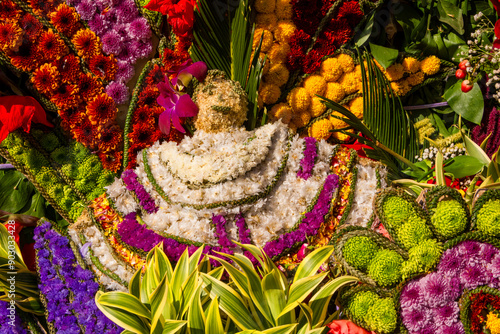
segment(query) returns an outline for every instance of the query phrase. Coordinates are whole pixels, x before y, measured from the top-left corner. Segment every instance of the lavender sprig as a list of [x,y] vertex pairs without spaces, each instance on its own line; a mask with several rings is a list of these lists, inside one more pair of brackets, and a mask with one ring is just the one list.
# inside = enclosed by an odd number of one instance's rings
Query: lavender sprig
[[303,153],[303,157],[300,162],[301,167],[297,173],[297,176],[305,180],[311,177],[317,155],[316,139],[312,137],[306,137],[304,139],[306,147]]
[[[28,333],[24,327],[23,327],[21,319],[18,315],[18,310],[8,302],[0,301],[0,328],[2,331],[2,333],[21,334],[26,334]],[[9,307],[14,307],[14,310],[9,309]]]
[[131,169],[130,169],[123,172],[122,177],[123,182],[124,182],[127,189],[128,190],[135,193],[139,201],[141,206],[149,213],[156,213],[159,209],[154,200],[142,185],[138,182],[136,173]]

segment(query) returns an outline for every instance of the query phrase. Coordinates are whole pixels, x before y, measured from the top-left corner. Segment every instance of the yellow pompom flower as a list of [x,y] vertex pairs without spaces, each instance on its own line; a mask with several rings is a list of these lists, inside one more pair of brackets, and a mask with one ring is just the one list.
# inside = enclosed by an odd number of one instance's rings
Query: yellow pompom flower
[[276,102],[279,99],[281,92],[280,88],[276,85],[264,82],[261,86],[259,90],[259,94],[262,98],[263,103],[266,104],[272,104]]
[[361,79],[361,77],[357,76],[356,72],[348,72],[350,73],[345,73],[340,79],[340,83],[346,95],[349,95],[358,91],[360,87]]
[[275,39],[282,43],[288,43],[291,37],[294,33],[296,29],[296,27],[292,21],[290,20],[280,20],[282,21],[278,21],[277,26],[274,32]]
[[411,88],[405,80],[401,81],[393,82],[390,83],[391,87],[396,95],[401,96],[403,96],[407,94],[411,89]]
[[362,119],[363,117],[363,97],[358,97],[354,99],[349,103],[349,109],[358,119]]
[[329,121],[331,122],[334,129],[340,129],[344,128],[348,126],[348,124],[341,120],[335,117],[332,116],[338,116],[344,118],[346,117],[337,112],[333,112],[329,117]]
[[295,114],[301,113],[307,111],[310,105],[311,101],[311,97],[305,88],[301,87],[296,87],[290,91],[287,97],[287,101],[290,106]]
[[292,118],[292,110],[288,104],[284,103],[280,103],[276,105],[270,110],[269,114],[271,118],[272,121],[277,121],[275,120],[281,119],[283,123],[288,124],[289,124]]
[[438,57],[434,56],[430,56],[421,61],[420,68],[424,74],[429,75],[433,75],[437,73],[439,71],[440,67],[440,60]]
[[311,75],[305,79],[302,84],[305,89],[312,95],[310,96],[319,95],[324,95],[327,84],[326,80],[321,76],[319,75]]
[[331,82],[338,81],[341,76],[342,76],[343,72],[342,68],[339,61],[335,58],[329,58],[325,60],[321,63],[320,70],[320,74],[326,81]]
[[273,13],[269,13],[271,14],[257,14],[255,19],[256,27],[257,28],[268,29],[266,30],[274,31],[277,25],[277,18],[275,14]]
[[297,128],[301,128],[307,125],[311,119],[311,116],[308,111],[301,111],[303,112],[295,113],[293,116],[293,121]]
[[492,312],[491,312],[487,315],[486,328],[490,330],[491,334],[500,334],[500,320],[496,314]]
[[254,4],[255,10],[259,13],[267,13],[265,14],[273,13],[275,9],[276,5],[276,1],[274,0],[255,0]]
[[410,86],[415,86],[421,84],[424,80],[424,73],[420,71],[417,72],[412,74],[407,78],[407,81]]
[[321,102],[322,101],[319,97],[315,96],[313,96],[311,100],[310,111],[311,116],[313,117],[317,117],[323,114],[326,110],[326,105]]
[[275,11],[278,18],[282,20],[288,20],[292,19],[293,13],[293,8],[291,4],[290,5],[290,0],[276,0],[276,6]]
[[387,68],[384,72],[384,73],[386,77],[389,81],[396,81],[402,78],[404,74],[404,70],[403,65],[396,63]]
[[326,140],[330,137],[332,133],[328,131],[333,130],[333,126],[331,122],[327,119],[323,119],[313,123],[311,127],[309,129],[308,134],[318,140]]
[[275,64],[270,67],[268,73],[263,77],[266,82],[274,84],[280,87],[284,85],[288,80],[289,76],[289,72],[285,65],[283,64]]
[[[348,135],[344,134],[340,132],[333,132],[332,135],[332,137],[341,142],[344,142],[350,139],[351,137]],[[351,129],[346,131],[351,133],[355,132]]]
[[259,42],[262,35],[261,53],[262,52],[266,52],[270,50],[273,45],[274,38],[272,33],[271,31],[266,29],[259,28],[255,30],[252,49],[253,47],[254,51],[258,45]]
[[346,93],[344,89],[340,83],[334,82],[328,82],[326,88],[325,97],[333,101],[338,103],[339,102],[345,97]]
[[290,52],[290,48],[289,44],[285,43],[274,43],[268,53],[268,59],[269,59],[271,63],[275,64],[276,63],[284,63],[289,52]]
[[352,57],[346,54],[340,54],[336,57],[344,73],[352,72],[354,70],[355,66],[355,65],[354,61]]
[[420,60],[419,62],[416,58],[410,57],[406,57],[405,59],[404,57],[402,64],[405,72],[411,73],[415,73],[419,71],[420,69]]

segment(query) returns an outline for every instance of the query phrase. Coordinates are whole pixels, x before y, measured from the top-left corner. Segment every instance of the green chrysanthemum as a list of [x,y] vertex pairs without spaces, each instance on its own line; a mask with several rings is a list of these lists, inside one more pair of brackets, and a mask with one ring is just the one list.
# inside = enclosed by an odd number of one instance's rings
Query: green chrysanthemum
[[355,294],[355,295],[350,301],[348,308],[349,310],[355,318],[364,320],[366,314],[367,314],[368,310],[380,297],[375,293],[371,291],[363,291]]
[[11,156],[16,157],[16,158],[24,153],[26,149],[21,145],[11,145],[13,146],[8,146],[10,147],[8,150]]
[[23,139],[18,136],[14,133],[10,133],[7,137],[2,143],[2,146],[8,147],[19,146],[23,146],[24,141],[23,140]]
[[401,277],[401,271],[403,259],[400,254],[392,250],[387,249],[383,249],[378,251],[373,259],[370,263],[368,267],[368,272],[369,276],[382,286],[389,286],[394,284],[398,282]]
[[72,220],[77,220],[78,218],[81,214],[84,209],[84,205],[81,202],[77,201],[78,202],[74,202],[72,207],[71,208],[70,212],[69,210],[69,215]]
[[87,194],[86,197],[88,201],[91,201],[103,194],[106,191],[101,187],[96,187],[96,188]]
[[383,202],[383,211],[385,218],[385,223],[396,229],[404,223],[408,221],[411,216],[416,216],[415,210],[409,202],[402,198],[395,196],[390,196]]
[[78,173],[80,178],[90,179],[96,182],[98,177],[102,171],[102,167],[98,157],[94,155],[87,157],[83,162],[78,168]]
[[430,269],[438,262],[441,257],[442,253],[442,244],[434,239],[430,239],[422,242],[418,245],[409,250],[409,262],[413,262],[419,269],[420,272],[428,271]]
[[39,172],[44,165],[48,165],[49,163],[45,157],[39,152],[31,148],[26,150],[26,166],[29,171],[33,174],[35,174]]
[[85,194],[92,192],[93,189],[96,188],[96,183],[93,181],[89,179],[84,178],[82,179],[75,180],[75,188]]
[[53,133],[47,133],[49,134],[42,135],[40,139],[40,144],[44,149],[50,153],[60,146],[60,144],[59,140],[55,134]]
[[71,163],[65,163],[61,168],[62,172],[67,176],[72,179],[76,179],[78,176],[78,168],[75,164]]
[[455,200],[445,200],[438,203],[435,209],[432,210],[431,222],[435,229],[435,230],[439,237],[447,239],[453,238],[464,231],[467,226],[467,215],[461,204]]
[[418,217],[411,217],[408,222],[405,223],[398,229],[397,236],[403,247],[407,250],[417,245],[423,241],[433,237],[432,232],[426,224],[424,220]]
[[115,181],[115,177],[117,176],[113,173],[109,171],[104,171],[99,177],[97,181],[98,188],[99,187],[104,187],[109,185]]
[[71,144],[70,148],[71,154],[74,159],[77,163],[81,163],[90,155],[90,151],[82,144],[76,141]]
[[63,165],[72,161],[69,155],[69,151],[67,147],[59,147],[52,152],[51,155],[52,160],[54,160],[57,164],[62,165]]
[[477,229],[486,234],[496,237],[500,236],[500,200],[496,199],[490,199],[482,206],[477,215]]
[[69,212],[71,209],[73,205],[77,200],[77,198],[75,194],[73,193],[69,194],[65,194],[65,195],[61,201],[60,204],[61,208],[67,212]]
[[57,176],[50,168],[46,167],[42,167],[39,173],[35,176],[36,180],[40,185],[43,188],[48,188],[52,185],[58,183],[58,178]]
[[367,237],[363,236],[356,236],[351,238],[344,244],[343,249],[343,255],[346,261],[351,265],[357,269],[364,271],[379,249],[378,245],[374,241]]
[[64,189],[62,184],[58,183],[51,185],[47,190],[48,194],[58,203],[59,203],[63,200],[64,194]]
[[393,300],[389,298],[378,299],[369,309],[365,317],[365,321],[369,327],[369,329],[377,332],[378,333],[389,333],[393,332],[396,328],[397,322],[397,314],[395,306]]

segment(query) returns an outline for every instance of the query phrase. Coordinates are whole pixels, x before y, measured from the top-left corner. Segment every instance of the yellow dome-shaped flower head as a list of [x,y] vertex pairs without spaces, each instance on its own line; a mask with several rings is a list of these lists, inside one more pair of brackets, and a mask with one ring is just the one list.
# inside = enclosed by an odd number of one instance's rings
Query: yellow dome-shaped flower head
[[272,65],[271,66],[268,72],[264,77],[264,80],[269,83],[275,84],[279,87],[283,86],[288,80],[289,76],[289,72],[285,65],[281,63]]
[[327,109],[325,104],[322,103],[322,99],[316,96],[313,96],[311,100],[311,104],[309,110],[312,117],[317,117],[322,115],[326,110]]
[[288,104],[286,103],[280,103],[273,106],[274,107],[270,110],[269,114],[272,121],[277,121],[275,120],[281,119],[283,123],[288,124],[289,124],[292,118],[292,110]]
[[[332,138],[336,139],[338,141],[343,142],[348,141],[351,137],[348,135],[344,134],[340,132],[333,132],[332,134]],[[345,131],[352,133],[354,133],[355,132],[351,129]]]
[[259,13],[264,13],[269,14],[274,12],[276,5],[276,1],[274,0],[255,0],[254,2],[254,6],[255,10]]
[[276,85],[269,83],[263,82],[259,90],[259,94],[262,98],[263,103],[266,104],[272,104],[276,102],[279,99],[281,92],[280,88]]
[[359,90],[361,81],[361,77],[357,76],[356,72],[348,72],[350,73],[345,73],[340,79],[340,83],[346,95],[349,95],[358,91]]
[[255,30],[253,42],[253,48],[254,50],[257,46],[260,40],[261,36],[262,36],[261,52],[266,52],[270,50],[273,45],[274,38],[272,32],[269,30],[261,28],[259,28]]
[[273,13],[269,13],[271,14],[257,14],[255,19],[256,27],[257,28],[268,29],[266,30],[274,31],[277,26],[277,18],[275,14]]
[[362,119],[363,117],[363,97],[358,97],[354,99],[349,103],[349,109],[358,119]]
[[344,73],[352,72],[354,70],[355,66],[354,60],[353,59],[350,55],[341,53],[336,57],[339,62],[340,66],[342,69]]
[[288,54],[290,51],[290,47],[288,43],[274,43],[268,53],[268,58],[272,64],[280,63],[284,63]]
[[324,95],[326,89],[327,83],[325,79],[322,76],[318,75],[312,75],[308,77],[302,82],[302,86],[309,92],[311,96],[318,95]]
[[403,81],[391,82],[391,87],[396,95],[401,96],[403,96],[407,94],[411,89],[406,80],[401,80]]
[[290,91],[287,97],[287,101],[290,106],[295,114],[301,113],[307,111],[310,105],[311,101],[311,97],[305,88],[301,87],[296,87]]
[[304,112],[294,113],[294,114],[292,118],[294,123],[297,127],[297,128],[301,128],[307,125],[311,119],[311,116],[308,111],[302,111]]
[[345,97],[346,93],[343,87],[340,83],[334,82],[328,82],[326,88],[325,97],[333,101],[338,103],[339,102]]
[[417,72],[412,74],[407,78],[407,81],[410,86],[415,86],[421,84],[424,80],[424,73],[420,71]]
[[490,330],[491,334],[500,334],[500,320],[496,314],[492,312],[490,312],[487,316],[486,324],[486,328]]
[[328,58],[321,63],[320,70],[320,74],[326,81],[331,82],[338,81],[342,75],[343,71],[340,63],[337,58]]
[[416,58],[410,57],[406,57],[405,59],[404,57],[402,64],[405,72],[410,73],[415,73],[419,71],[420,69],[420,60],[419,62]]
[[420,68],[424,74],[429,75],[433,75],[437,73],[439,71],[440,67],[440,63],[441,63],[439,58],[435,56],[430,56],[421,61]]
[[290,20],[280,20],[282,21],[278,21],[276,29],[274,31],[274,35],[276,40],[277,40],[281,43],[288,43],[291,37],[294,33],[296,29],[296,27],[292,21]]
[[275,12],[277,16],[280,20],[288,20],[292,19],[293,13],[293,8],[290,2],[290,0],[276,0],[276,5]]
[[344,128],[348,126],[348,124],[341,120],[332,116],[336,116],[344,118],[346,117],[337,112],[333,112],[329,118],[328,118],[330,122],[331,122],[334,129],[340,129]]
[[386,77],[389,81],[396,81],[402,78],[404,74],[404,70],[403,65],[396,63],[387,68],[384,72],[384,73]]
[[313,123],[311,127],[309,129],[308,134],[318,140],[326,140],[330,137],[332,133],[328,131],[333,130],[333,126],[331,122],[327,119],[322,119],[318,121]]

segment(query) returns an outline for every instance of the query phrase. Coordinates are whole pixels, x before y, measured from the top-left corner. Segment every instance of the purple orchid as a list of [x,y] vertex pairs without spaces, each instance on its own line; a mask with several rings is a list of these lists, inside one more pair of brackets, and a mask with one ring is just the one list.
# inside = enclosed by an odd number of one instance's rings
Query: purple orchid
[[182,92],[183,88],[187,86],[194,76],[199,81],[203,81],[207,72],[207,67],[205,63],[201,62],[197,62],[190,65],[187,63],[183,64],[172,82],[165,75],[165,82],[158,83],[158,88],[161,94],[157,99],[158,104],[166,109],[159,117],[159,128],[163,133],[169,135],[171,123],[179,132],[186,133],[180,122],[180,117],[192,117],[197,115],[198,108],[189,95]]

